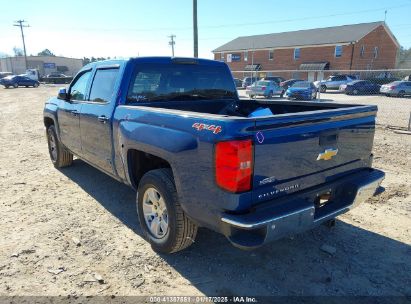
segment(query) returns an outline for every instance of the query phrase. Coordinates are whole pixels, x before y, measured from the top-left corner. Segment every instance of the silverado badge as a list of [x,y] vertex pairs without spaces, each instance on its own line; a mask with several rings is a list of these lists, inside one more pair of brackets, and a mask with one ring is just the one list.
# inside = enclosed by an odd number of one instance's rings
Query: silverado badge
[[317,161],[322,160],[330,160],[335,156],[337,155],[338,151],[338,149],[327,149],[323,152],[318,154]]

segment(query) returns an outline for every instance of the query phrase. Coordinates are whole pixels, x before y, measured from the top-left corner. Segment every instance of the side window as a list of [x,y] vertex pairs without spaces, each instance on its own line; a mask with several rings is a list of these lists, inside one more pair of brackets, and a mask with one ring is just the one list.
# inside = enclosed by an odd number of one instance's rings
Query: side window
[[94,77],[91,89],[89,100],[95,102],[104,103],[110,101],[113,94],[114,88],[117,78],[119,70],[118,68],[113,69],[97,69],[96,73]]
[[342,55],[342,46],[340,45],[336,45],[335,48],[335,57],[341,57]]
[[295,48],[294,51],[294,59],[296,60],[300,58],[300,54],[301,50],[300,48]]
[[84,101],[85,99],[87,84],[91,75],[91,71],[86,71],[79,77],[71,87],[70,90],[70,100]]
[[361,46],[360,55],[362,57],[364,57],[365,51],[365,46],[363,45]]
[[377,46],[374,47],[373,55],[374,59],[377,59],[379,50]]
[[274,58],[274,50],[269,50],[269,54],[268,58],[269,56],[269,60],[273,60]]

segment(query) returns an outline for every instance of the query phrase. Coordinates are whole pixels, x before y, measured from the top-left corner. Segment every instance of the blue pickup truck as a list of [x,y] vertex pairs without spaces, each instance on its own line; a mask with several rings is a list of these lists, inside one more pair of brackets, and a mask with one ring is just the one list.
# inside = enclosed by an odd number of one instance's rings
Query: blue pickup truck
[[126,59],[97,62],[87,65],[77,74],[67,89],[60,89],[58,96],[45,102],[44,119],[50,156],[55,167],[60,168],[71,165],[74,155],[114,178],[138,190],[136,200],[139,221],[145,237],[156,251],[170,253],[184,249],[194,242],[198,227],[206,227],[223,234],[235,246],[245,249],[255,248],[273,240],[309,229],[321,223],[326,223],[374,195],[385,174],[372,168],[372,150],[377,106],[285,101],[240,100],[230,71],[226,63],[203,59],[156,57]]

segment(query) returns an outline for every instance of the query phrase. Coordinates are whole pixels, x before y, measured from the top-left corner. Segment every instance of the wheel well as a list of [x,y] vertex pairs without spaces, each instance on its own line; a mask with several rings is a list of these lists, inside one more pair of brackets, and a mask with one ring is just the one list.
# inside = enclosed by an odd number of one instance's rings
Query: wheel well
[[49,118],[50,117],[45,117],[44,120],[44,124],[46,128],[48,128],[52,125],[54,125],[54,123],[53,119]]
[[139,150],[132,149],[127,152],[128,167],[129,175],[133,187],[137,189],[139,182],[143,175],[149,171],[154,169],[165,168],[171,168],[169,162],[159,157]]

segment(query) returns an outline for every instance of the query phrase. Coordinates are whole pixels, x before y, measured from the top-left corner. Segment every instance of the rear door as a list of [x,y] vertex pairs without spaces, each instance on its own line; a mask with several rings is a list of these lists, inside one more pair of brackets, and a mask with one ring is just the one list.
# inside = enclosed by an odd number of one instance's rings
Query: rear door
[[278,197],[293,192],[301,190],[330,181],[344,174],[369,166],[369,162],[373,139],[375,119],[375,111],[355,113],[342,114],[341,110],[327,110],[312,114],[284,115],[283,119],[280,114],[277,119],[273,118],[256,120],[254,177],[253,190],[254,203]]
[[105,171],[109,173],[113,173],[112,155],[113,150],[112,143],[112,115],[114,110],[116,98],[115,89],[118,82],[119,70],[119,65],[97,68],[91,86],[89,100],[83,104],[80,117],[80,123],[82,150],[84,158]]
[[91,70],[86,70],[76,76],[69,89],[69,100],[61,102],[57,110],[58,121],[59,125],[60,138],[62,142],[69,150],[78,155],[82,155],[81,148],[79,117],[83,101],[87,99]]

